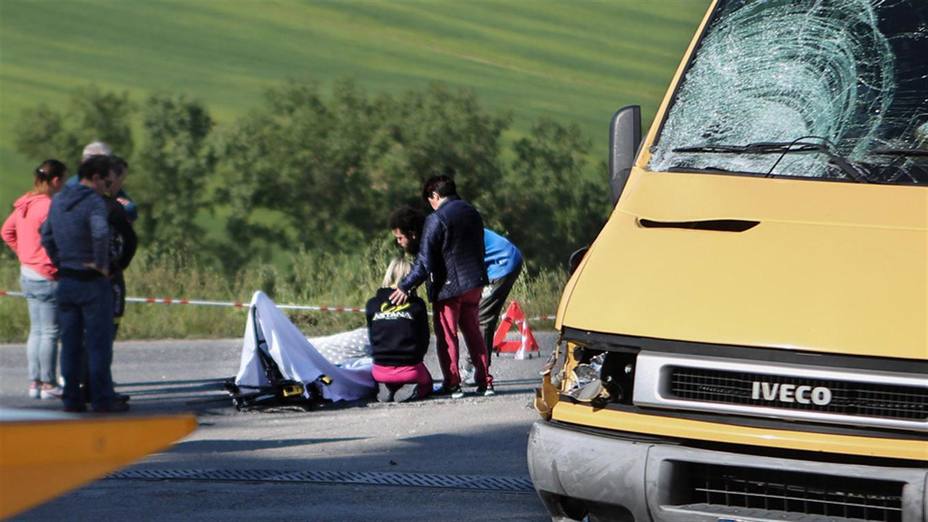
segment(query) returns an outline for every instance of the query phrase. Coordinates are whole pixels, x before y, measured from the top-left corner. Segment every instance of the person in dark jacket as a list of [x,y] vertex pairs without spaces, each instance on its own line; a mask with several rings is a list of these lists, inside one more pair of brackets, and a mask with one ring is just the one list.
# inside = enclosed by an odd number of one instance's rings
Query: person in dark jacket
[[410,292],[423,282],[427,283],[428,296],[433,305],[437,350],[443,376],[443,386],[437,393],[459,398],[464,396],[458,365],[458,328],[462,332],[475,368],[475,379],[478,395],[492,395],[494,391],[487,365],[487,348],[479,328],[478,309],[482,288],[489,283],[484,261],[483,221],[476,209],[458,197],[453,179],[445,175],[431,177],[424,185],[422,196],[434,211],[426,218],[420,241],[419,251],[410,274],[404,278],[389,297],[394,304],[405,304]]
[[429,345],[430,335],[427,310],[424,300],[413,294],[404,304],[395,305],[388,298],[398,284],[411,270],[410,262],[403,258],[394,258],[389,265],[381,287],[365,306],[373,359],[372,376],[378,384],[378,401],[383,402],[403,402],[407,400],[426,397],[432,390],[432,378],[423,361]]
[[118,330],[120,320],[125,310],[126,286],[123,272],[127,269],[133,258],[137,249],[137,236],[134,230],[129,213],[124,203],[116,196],[121,193],[124,181],[128,174],[128,163],[120,157],[112,156],[114,179],[109,190],[104,196],[108,211],[108,220],[111,230],[110,253],[110,278],[113,294],[113,305],[114,339]]
[[61,373],[65,380],[63,398],[65,411],[79,412],[85,409],[80,390],[83,354],[85,349],[89,363],[92,407],[96,412],[116,412],[128,410],[128,405],[116,399],[111,373],[113,325],[112,320],[112,290],[108,280],[110,232],[106,205],[102,196],[113,182],[111,159],[105,156],[93,156],[83,163],[78,170],[79,184],[66,187],[53,198],[48,217],[41,229],[42,244],[53,263],[58,268],[59,282],[57,293],[61,346]]
[[[115,340],[121,319],[125,312],[126,286],[123,273],[133,258],[137,249],[137,237],[124,201],[116,196],[121,193],[123,184],[128,173],[128,164],[122,157],[110,156],[113,180],[106,193],[103,194],[107,209],[110,232],[110,254],[109,277],[113,298],[113,339]],[[90,401],[92,396],[89,363],[85,350],[83,364],[82,395],[85,403]],[[115,399],[122,402],[128,401],[130,397],[116,392]]]
[[[492,361],[493,339],[499,320],[500,313],[516,280],[521,272],[523,264],[522,254],[514,244],[504,237],[485,227],[484,232],[484,262],[489,280],[489,284],[483,288],[480,301],[478,318],[488,352],[488,368]],[[408,254],[415,256],[418,252],[425,216],[420,210],[409,206],[400,206],[392,212],[389,219],[389,227],[398,245]],[[474,385],[474,367],[468,354],[463,354],[460,371],[465,384]]]

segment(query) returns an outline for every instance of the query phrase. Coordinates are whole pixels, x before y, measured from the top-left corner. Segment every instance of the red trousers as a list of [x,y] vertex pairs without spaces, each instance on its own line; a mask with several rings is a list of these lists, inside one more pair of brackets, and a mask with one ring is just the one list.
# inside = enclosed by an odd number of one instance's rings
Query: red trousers
[[492,377],[488,371],[488,352],[479,325],[478,314],[482,288],[478,287],[452,298],[435,302],[433,306],[434,310],[433,319],[437,345],[437,353],[445,387],[452,387],[460,385],[461,380],[458,366],[459,354],[458,328],[462,333],[475,369],[475,380],[478,387],[492,387]]

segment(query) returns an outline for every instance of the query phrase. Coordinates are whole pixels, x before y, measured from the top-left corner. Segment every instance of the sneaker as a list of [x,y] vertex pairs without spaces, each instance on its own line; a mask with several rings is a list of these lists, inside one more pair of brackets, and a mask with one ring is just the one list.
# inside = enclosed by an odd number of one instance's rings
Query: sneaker
[[393,402],[406,402],[418,398],[418,393],[417,391],[418,385],[413,383],[405,384],[395,391],[393,397]]
[[382,383],[378,383],[377,401],[382,403],[389,402],[393,399],[393,393],[388,387],[388,386]]
[[37,382],[33,382],[29,384],[28,393],[28,397],[35,399],[39,399],[41,395],[41,390],[40,388],[41,384]]
[[450,395],[454,399],[459,399],[464,397],[464,393],[460,385],[449,387],[442,385],[434,389],[433,394],[437,396],[445,396]]
[[479,396],[490,397],[495,395],[495,391],[492,385],[485,387],[478,387],[476,390],[476,394]]
[[43,384],[40,389],[40,398],[44,400],[56,400],[62,398],[63,390],[56,385],[48,384]]

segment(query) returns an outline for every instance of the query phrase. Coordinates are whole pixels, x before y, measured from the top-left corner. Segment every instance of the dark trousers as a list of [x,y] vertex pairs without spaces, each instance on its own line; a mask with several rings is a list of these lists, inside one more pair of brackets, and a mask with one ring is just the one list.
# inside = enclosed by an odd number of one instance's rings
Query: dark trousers
[[[491,365],[493,350],[493,339],[499,320],[500,314],[516,281],[522,270],[524,264],[520,262],[510,273],[500,278],[491,280],[483,289],[478,307],[478,315],[480,327],[488,351],[487,367]],[[464,373],[471,374],[473,365],[467,353],[464,358]]]
[[64,276],[60,280],[58,288],[58,315],[61,343],[61,373],[65,380],[63,399],[66,407],[81,407],[83,403],[80,386],[83,375],[83,361],[85,354],[89,370],[89,381],[92,405],[96,408],[109,406],[114,396],[111,372],[113,331],[113,296],[110,282],[104,277],[88,280],[79,280]]
[[[110,275],[110,283],[112,291],[113,315],[113,331],[112,335],[114,343],[119,329],[120,319],[124,315],[125,307],[126,289],[124,277],[121,271],[117,271]],[[92,383],[90,379],[90,374],[88,354],[85,351],[83,359],[83,372],[81,380],[83,387],[82,395],[84,402],[90,402],[92,394]]]

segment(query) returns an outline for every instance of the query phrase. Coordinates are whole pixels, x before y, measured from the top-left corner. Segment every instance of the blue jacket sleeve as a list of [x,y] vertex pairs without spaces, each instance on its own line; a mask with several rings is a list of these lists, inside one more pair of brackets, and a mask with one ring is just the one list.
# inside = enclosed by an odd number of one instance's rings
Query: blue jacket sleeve
[[95,265],[101,269],[105,269],[109,268],[109,253],[110,231],[108,220],[108,215],[106,205],[101,196],[96,196],[93,201],[89,218],[93,252],[93,257]]
[[434,212],[427,217],[423,229],[419,251],[410,273],[397,286],[407,294],[427,280],[433,269],[433,256],[440,256],[445,233],[443,224]]
[[131,198],[124,190],[120,190],[116,197],[119,199],[123,199],[127,202],[123,204],[130,223],[132,223],[136,221],[138,217],[138,208],[135,202]]
[[56,267],[60,268],[57,244],[55,242],[52,230],[51,221],[50,219],[46,219],[40,227],[40,231],[41,243],[53,265]]

